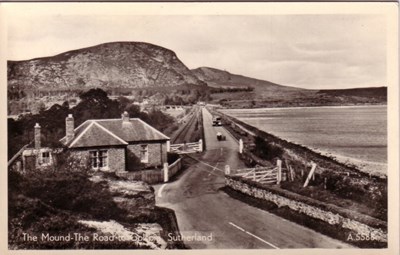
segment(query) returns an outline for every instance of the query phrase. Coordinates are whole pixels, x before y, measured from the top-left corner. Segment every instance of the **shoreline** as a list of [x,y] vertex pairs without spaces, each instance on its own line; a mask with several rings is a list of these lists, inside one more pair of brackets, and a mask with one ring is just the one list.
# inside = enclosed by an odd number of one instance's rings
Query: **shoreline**
[[302,106],[294,107],[290,107],[292,106],[286,107],[273,107],[253,108],[224,108],[218,110],[220,111],[232,111],[251,110],[259,111],[264,110],[282,110],[289,109],[287,110],[298,109],[308,109],[327,108],[339,109],[358,108],[377,107],[387,107],[387,104],[373,104],[369,105],[357,105],[329,106],[308,106],[300,107]]
[[321,154],[327,157],[329,157],[338,162],[346,165],[355,167],[356,168],[360,171],[374,175],[384,176],[387,177],[388,164],[383,162],[378,162],[368,161],[338,154],[331,152],[326,151],[313,148],[303,145],[304,146],[309,148],[309,149]]

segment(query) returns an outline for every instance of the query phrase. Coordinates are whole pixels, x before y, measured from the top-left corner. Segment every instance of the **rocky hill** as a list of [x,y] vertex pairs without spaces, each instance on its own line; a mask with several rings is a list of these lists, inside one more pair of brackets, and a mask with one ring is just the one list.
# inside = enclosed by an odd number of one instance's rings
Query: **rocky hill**
[[174,52],[165,48],[147,43],[137,42],[113,42],[67,52],[54,56],[34,59],[25,61],[8,61],[8,86],[12,88],[19,88],[24,90],[31,89],[70,89],[90,87],[112,88],[116,87],[121,88],[139,88],[152,86],[161,87],[177,86],[190,84],[195,85],[204,85],[178,58]]

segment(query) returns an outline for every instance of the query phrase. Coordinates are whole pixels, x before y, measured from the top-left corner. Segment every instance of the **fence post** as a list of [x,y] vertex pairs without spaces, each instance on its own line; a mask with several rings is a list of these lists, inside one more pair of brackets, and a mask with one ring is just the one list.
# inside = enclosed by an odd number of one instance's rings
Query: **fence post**
[[295,175],[294,171],[290,165],[289,165],[292,182],[293,181],[295,180]]
[[242,154],[243,152],[243,140],[241,139],[239,139],[239,153]]
[[167,148],[167,152],[170,152],[171,148],[170,147],[170,143],[169,139],[166,143]]
[[202,152],[203,152],[203,142],[201,138],[199,141],[199,151]]
[[168,163],[164,163],[163,167],[164,177],[164,182],[168,182],[169,178],[169,172]]
[[277,174],[277,184],[281,184],[280,183],[282,179],[282,161],[278,159],[277,162],[278,173]]
[[225,175],[230,175],[230,166],[229,165],[225,165]]
[[307,187],[307,185],[308,185],[311,178],[314,173],[317,166],[317,164],[313,162],[312,163],[312,167],[304,184],[303,187]]
[[285,162],[285,165],[287,169],[286,174],[287,172],[287,178],[285,178],[289,181],[293,181],[291,177],[292,177],[291,174],[288,162],[286,161],[288,160],[283,161]]
[[16,172],[17,170],[20,174],[21,170],[21,161],[16,161]]

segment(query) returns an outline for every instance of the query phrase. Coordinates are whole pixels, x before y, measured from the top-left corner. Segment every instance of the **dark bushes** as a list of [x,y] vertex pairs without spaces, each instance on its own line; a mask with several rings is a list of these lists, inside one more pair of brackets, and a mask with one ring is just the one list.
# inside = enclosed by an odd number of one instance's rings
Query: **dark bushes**
[[258,136],[256,136],[254,141],[255,143],[255,147],[253,151],[257,156],[261,158],[266,160],[271,161],[276,158],[281,158],[283,153],[283,150],[279,147],[273,144],[268,142],[262,138]]
[[68,247],[72,248],[70,244],[58,244],[54,242],[40,244],[24,242],[22,238],[22,233],[28,233],[32,235],[39,235],[42,233],[61,233],[65,234],[78,232],[83,233],[91,230],[78,223],[78,219],[115,220],[123,219],[127,212],[117,207],[111,194],[108,189],[107,183],[103,182],[93,182],[89,180],[90,176],[89,170],[83,166],[80,168],[76,168],[77,164],[73,158],[65,154],[62,156],[68,156],[66,160],[59,160],[57,165],[54,170],[40,171],[33,171],[22,175],[16,172],[9,171],[9,245],[21,248],[57,248]]
[[[105,182],[100,182],[96,183],[89,180],[90,176],[89,172],[90,170],[88,166],[83,166],[67,153],[61,156],[55,169],[44,171],[35,171],[28,173],[23,176],[18,176],[17,172],[12,174],[12,179],[14,182],[13,187],[18,186],[24,187],[19,190],[23,195],[31,198],[38,199],[45,204],[57,209],[70,211],[87,214],[100,219],[117,219],[122,212],[118,210],[114,202]],[[66,155],[67,160],[60,160]],[[11,190],[12,193],[16,193],[17,190]],[[77,168],[78,163],[81,167]]]

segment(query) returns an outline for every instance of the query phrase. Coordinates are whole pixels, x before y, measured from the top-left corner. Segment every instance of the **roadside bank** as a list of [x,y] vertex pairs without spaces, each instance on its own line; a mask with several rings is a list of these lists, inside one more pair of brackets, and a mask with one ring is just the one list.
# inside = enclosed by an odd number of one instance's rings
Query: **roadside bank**
[[[337,218],[336,224],[331,225],[332,221],[323,222],[320,218],[314,219],[303,212],[297,211],[290,207],[271,201],[266,201],[261,194],[261,201],[259,195],[261,191],[256,191],[248,193],[239,188],[236,182],[250,182],[246,179],[232,181],[229,176],[226,178],[228,194],[239,194],[243,201],[247,201],[250,197],[254,197],[258,204],[272,203],[273,207],[284,208],[279,210],[290,210],[284,215],[289,215],[288,219],[330,236],[360,247],[380,248],[388,246],[385,239],[387,231],[387,192],[386,179],[369,175],[348,167],[327,157],[318,154],[303,146],[294,144],[257,129],[232,117],[217,113],[223,116],[224,127],[237,139],[242,139],[244,146],[243,152],[239,156],[249,167],[262,166],[273,166],[278,158],[282,160],[286,169],[292,168],[293,172],[282,173],[285,179],[278,185],[274,185],[273,193],[295,194],[295,202],[302,198],[303,202],[311,206],[316,205],[331,209],[327,211],[332,212],[331,207],[348,209],[345,216],[356,221],[363,217],[361,225],[351,231],[343,226],[343,219]],[[276,155],[265,157],[258,151],[260,140],[266,144],[266,148],[273,150]],[[307,187],[303,187],[310,171],[310,164],[314,162],[317,166],[315,172],[309,180]],[[364,240],[355,243],[352,239],[353,235]],[[250,187],[254,188],[254,183],[250,183]],[[333,214],[337,214],[338,210],[333,210]],[[262,186],[268,189],[267,183]],[[310,226],[309,222],[316,222]],[[377,235],[381,236],[378,242]],[[340,235],[337,230],[341,230]],[[366,236],[367,232],[371,234]]]

